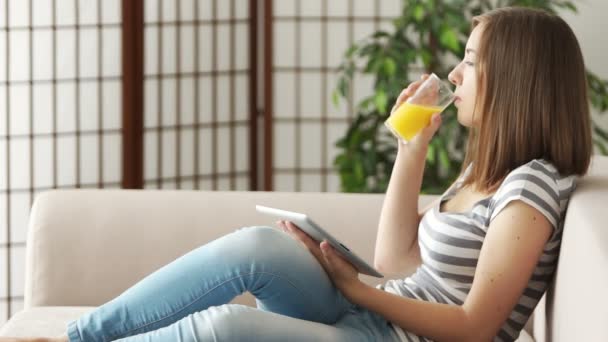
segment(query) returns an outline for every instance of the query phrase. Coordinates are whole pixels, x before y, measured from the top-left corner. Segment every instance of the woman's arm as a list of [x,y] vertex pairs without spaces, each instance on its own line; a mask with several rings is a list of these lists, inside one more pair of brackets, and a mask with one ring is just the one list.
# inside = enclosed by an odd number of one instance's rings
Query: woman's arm
[[416,258],[412,258],[410,254],[413,246],[417,240],[417,231],[420,220],[420,214],[418,210],[418,198],[425,166],[426,150],[415,152],[402,147],[400,142],[400,145],[384,200],[380,216],[375,247],[374,265],[379,271],[389,273],[398,273],[409,267],[408,263],[420,263]]
[[[435,115],[428,126],[424,128],[406,145],[398,141],[398,151],[389,182],[380,216],[375,248],[374,264],[377,269],[387,274],[399,274],[420,264],[420,258],[417,243],[417,231],[421,215],[418,210],[418,197],[421,187],[428,145],[431,139],[442,123],[440,115]],[[411,96],[427,77],[426,73],[417,81],[411,83],[398,97],[391,113]]]
[[430,338],[435,341],[474,341],[467,338],[469,331],[466,313],[462,306],[429,302],[400,296],[372,287],[364,283],[357,283],[359,288],[346,293],[346,297],[352,302],[379,314],[396,325],[411,333]]
[[397,296],[372,287],[361,282],[353,282],[352,287],[343,289],[344,294],[353,302],[379,314],[407,331],[439,341],[491,341],[513,309],[524,290],[534,270],[552,230],[551,224],[541,212],[521,201],[513,201],[504,208],[490,224],[480,254],[473,282],[472,287],[463,305],[450,305],[433,303]]

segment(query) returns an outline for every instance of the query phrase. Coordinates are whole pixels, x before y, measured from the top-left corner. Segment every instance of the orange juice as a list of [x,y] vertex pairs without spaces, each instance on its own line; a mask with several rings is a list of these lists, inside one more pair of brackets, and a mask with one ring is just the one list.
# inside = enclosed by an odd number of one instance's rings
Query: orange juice
[[407,141],[411,140],[418,132],[428,125],[433,114],[443,111],[441,107],[433,106],[428,106],[413,104],[405,102],[391,115],[385,123],[393,133],[398,135],[403,139]]

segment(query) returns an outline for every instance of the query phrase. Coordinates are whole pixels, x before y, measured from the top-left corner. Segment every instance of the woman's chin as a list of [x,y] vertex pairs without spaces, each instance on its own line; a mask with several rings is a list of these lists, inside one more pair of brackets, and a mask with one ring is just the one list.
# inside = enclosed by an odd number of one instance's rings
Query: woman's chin
[[468,111],[467,111],[461,107],[457,109],[457,120],[461,125],[466,127],[468,128],[479,127],[480,125],[480,118],[478,117],[473,120],[474,116],[472,112]]
[[472,127],[472,121],[470,116],[466,115],[465,115],[459,110],[458,109],[457,118],[458,122],[463,126],[468,127]]

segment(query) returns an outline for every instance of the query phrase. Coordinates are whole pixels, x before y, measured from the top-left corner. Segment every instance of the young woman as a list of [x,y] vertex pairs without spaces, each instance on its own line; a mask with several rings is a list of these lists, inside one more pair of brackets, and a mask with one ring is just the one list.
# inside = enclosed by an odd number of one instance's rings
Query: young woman
[[[140,281],[118,297],[68,325],[66,337],[37,339],[41,341],[93,342],[98,341],[375,341],[514,341],[551,281],[558,257],[565,211],[577,177],[586,174],[592,149],[584,63],[577,40],[568,25],[558,17],[536,10],[506,7],[474,18],[464,57],[448,77],[456,87],[458,121],[471,130],[461,177],[433,204],[419,213],[417,206],[428,143],[441,124],[440,115],[407,145],[399,144],[397,158],[381,213],[376,246],[375,265],[389,274],[416,265],[416,272],[407,278],[390,280],[374,288],[361,282],[355,269],[324,242],[318,244],[290,222],[278,222],[281,230],[270,227],[246,227],[193,250]],[[226,303],[247,290],[257,297],[258,309]],[[417,80],[401,93],[395,107],[408,98],[422,82]]]

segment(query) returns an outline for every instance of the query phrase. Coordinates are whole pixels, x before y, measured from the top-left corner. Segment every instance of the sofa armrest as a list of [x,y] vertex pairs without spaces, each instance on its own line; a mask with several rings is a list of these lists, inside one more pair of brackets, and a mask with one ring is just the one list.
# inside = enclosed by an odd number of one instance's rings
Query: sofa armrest
[[560,255],[554,281],[547,291],[546,296],[544,326],[536,326],[536,330],[544,332],[544,340],[557,342],[566,341],[608,341],[608,331],[605,326],[608,321],[608,297],[605,292],[608,287],[608,231],[607,227],[608,217],[608,157],[595,157],[590,174],[580,181],[575,192],[570,199],[563,232]]

